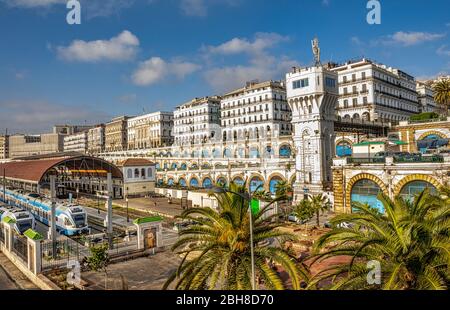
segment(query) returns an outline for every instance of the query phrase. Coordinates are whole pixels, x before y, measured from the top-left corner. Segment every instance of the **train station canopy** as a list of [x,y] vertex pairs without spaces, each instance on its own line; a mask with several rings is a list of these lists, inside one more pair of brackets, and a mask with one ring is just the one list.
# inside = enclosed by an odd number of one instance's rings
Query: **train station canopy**
[[39,184],[49,174],[54,174],[70,176],[102,177],[106,178],[108,173],[111,173],[113,179],[123,179],[122,171],[114,165],[102,159],[83,155],[73,154],[53,154],[55,155],[32,156],[32,157],[16,159],[5,163],[0,163],[0,178],[3,178],[3,174],[8,180],[13,180],[33,184]]

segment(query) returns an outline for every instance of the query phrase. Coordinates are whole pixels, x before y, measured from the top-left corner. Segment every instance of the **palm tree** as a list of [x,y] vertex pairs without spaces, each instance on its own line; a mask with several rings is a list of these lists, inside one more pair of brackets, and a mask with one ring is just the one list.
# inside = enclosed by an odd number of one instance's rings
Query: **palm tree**
[[312,205],[310,200],[304,199],[298,204],[294,207],[293,214],[300,220],[305,223],[305,232],[307,232],[307,224],[313,217],[315,213],[315,210]]
[[278,182],[275,187],[275,198],[280,201],[280,206],[283,212],[285,217],[290,211],[290,203],[292,195],[293,189],[291,185],[286,181],[282,181]]
[[277,198],[281,198],[285,201],[289,199],[290,195],[291,192],[292,194],[292,187],[288,182],[283,180],[283,181],[278,182],[275,187],[275,197]]
[[[174,281],[176,289],[193,290],[207,289],[244,290],[252,289],[251,264],[250,230],[249,202],[238,194],[248,195],[245,188],[231,183],[230,192],[219,194],[214,194],[219,203],[218,211],[208,208],[195,208],[185,211],[180,217],[197,223],[180,232],[180,238],[174,245],[172,249],[184,257],[177,271],[172,274],[165,284],[164,290]],[[294,289],[299,289],[303,278],[307,279],[307,272],[298,264],[290,251],[277,246],[269,245],[275,237],[282,246],[285,242],[294,240],[294,236],[276,229],[280,226],[271,220],[277,215],[267,216],[268,206],[253,215],[253,231],[255,266],[256,275],[267,289],[285,289],[285,285],[277,272],[272,267],[273,262],[282,266],[289,276]]]
[[448,110],[450,107],[450,79],[441,79],[434,84],[433,87],[435,94],[434,98],[436,103],[440,105],[444,108],[445,114],[447,114]]
[[[378,198],[383,204],[387,214],[382,214],[366,205],[355,203],[356,213],[336,216],[331,223],[336,227],[330,232],[322,236],[315,245],[316,254],[313,263],[334,257],[348,257],[350,262],[332,266],[324,270],[314,277],[311,287],[324,279],[333,279],[332,289],[368,289],[381,288],[387,290],[412,289],[448,289],[450,276],[450,210],[444,198],[430,195],[427,190],[415,197],[414,201],[408,201],[398,198],[394,201],[383,195]],[[381,269],[381,284],[377,286],[370,285],[367,280],[369,269],[367,263],[371,261],[379,262]],[[335,225],[343,222],[347,222],[355,225],[350,228],[339,228]]]
[[324,195],[320,194],[320,195],[313,196],[310,201],[312,209],[313,209],[316,215],[316,223],[319,228],[320,225],[320,214],[322,214],[326,211],[330,209],[331,206],[329,200]]

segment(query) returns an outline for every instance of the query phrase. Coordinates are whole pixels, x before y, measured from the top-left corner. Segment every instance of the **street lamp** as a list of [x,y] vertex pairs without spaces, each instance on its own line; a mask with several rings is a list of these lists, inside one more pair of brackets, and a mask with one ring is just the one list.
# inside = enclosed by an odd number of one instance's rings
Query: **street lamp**
[[77,197],[77,201],[78,203],[79,195],[79,189],[77,186],[76,191]]
[[99,202],[100,198],[100,195],[97,191],[96,197],[97,195],[97,206],[98,214],[100,214],[100,206]]
[[130,222],[129,215],[129,200],[127,196],[126,198],[127,212],[127,222],[129,223]]
[[251,261],[251,266],[252,286],[252,290],[256,290],[255,272],[254,255],[253,233],[253,221],[252,214],[251,203],[253,199],[251,194],[244,194],[232,191],[228,189],[220,187],[212,187],[212,192],[220,194],[221,193],[229,193],[237,195],[244,199],[244,200],[249,202],[249,206],[250,228],[250,239]]

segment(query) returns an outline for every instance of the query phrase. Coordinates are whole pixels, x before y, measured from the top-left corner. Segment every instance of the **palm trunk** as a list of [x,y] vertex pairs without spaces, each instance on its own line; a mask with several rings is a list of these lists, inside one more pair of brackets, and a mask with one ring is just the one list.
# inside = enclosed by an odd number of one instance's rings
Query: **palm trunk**
[[320,225],[320,213],[318,210],[316,213],[316,223],[319,229]]

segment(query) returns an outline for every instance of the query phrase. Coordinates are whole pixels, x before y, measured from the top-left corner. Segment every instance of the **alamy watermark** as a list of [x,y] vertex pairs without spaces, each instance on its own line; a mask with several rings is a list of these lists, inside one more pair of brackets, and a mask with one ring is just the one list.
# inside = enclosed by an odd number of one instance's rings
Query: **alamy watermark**
[[379,0],[369,0],[367,4],[367,9],[370,10],[367,15],[366,19],[368,24],[371,25],[380,25],[381,23],[381,4]]
[[366,266],[368,270],[370,270],[367,275],[367,283],[370,285],[381,285],[381,264],[379,261],[373,260],[368,262]]
[[67,13],[66,20],[69,25],[80,25],[81,23],[81,5],[79,1],[77,0],[69,0],[67,3],[66,8],[70,11]]

